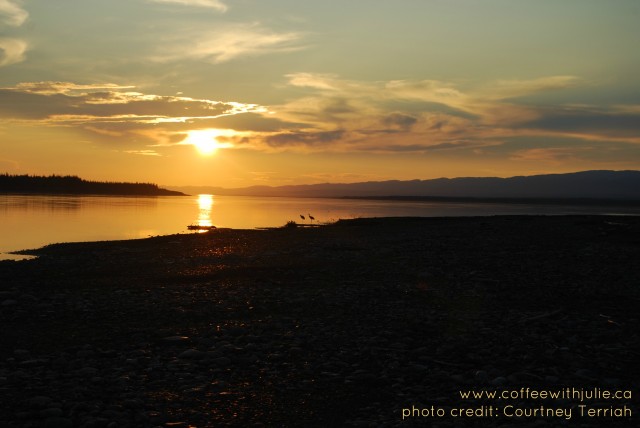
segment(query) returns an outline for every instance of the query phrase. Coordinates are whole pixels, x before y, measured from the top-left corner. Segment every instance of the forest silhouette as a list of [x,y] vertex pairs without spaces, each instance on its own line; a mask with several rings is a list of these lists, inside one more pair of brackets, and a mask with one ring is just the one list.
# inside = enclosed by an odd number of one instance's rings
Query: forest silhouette
[[55,175],[45,176],[0,174],[0,193],[33,194],[78,194],[111,195],[152,196],[184,196],[184,193],[160,188],[154,183],[101,182],[84,180],[76,176],[67,176]]

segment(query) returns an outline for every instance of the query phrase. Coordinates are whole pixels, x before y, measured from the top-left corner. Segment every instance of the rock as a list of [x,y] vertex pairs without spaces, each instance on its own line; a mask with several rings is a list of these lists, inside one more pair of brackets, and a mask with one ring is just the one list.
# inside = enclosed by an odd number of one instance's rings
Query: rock
[[489,376],[487,372],[483,370],[479,370],[475,372],[474,377],[476,381],[481,382],[486,382],[489,380]]
[[608,387],[619,387],[621,384],[622,386],[622,381],[620,379],[616,378],[604,378],[603,380],[603,384]]
[[250,342],[246,344],[244,348],[247,351],[255,351],[259,349],[259,347],[256,343],[252,342]]
[[107,418],[111,420],[118,419],[122,418],[126,416],[125,413],[115,410],[104,410],[101,414],[102,417]]
[[154,411],[153,411],[146,413],[146,416],[151,424],[158,425],[164,423],[165,420],[166,422],[166,417],[162,413]]
[[221,357],[213,360],[212,362],[219,367],[226,367],[230,365],[231,365],[232,361],[229,358],[225,357]]
[[161,341],[166,344],[177,344],[188,343],[192,340],[189,337],[185,336],[170,336],[168,337],[164,337]]
[[413,375],[424,375],[430,370],[427,366],[420,364],[415,363],[417,364],[412,364],[408,367],[408,371],[412,372]]
[[26,368],[31,367],[40,367],[45,365],[49,362],[48,361],[47,359],[28,359],[30,360],[21,361],[19,365]]
[[575,375],[579,378],[589,380],[593,380],[595,377],[595,373],[589,370],[585,369],[580,369],[575,372]]
[[61,408],[53,407],[52,408],[48,408],[43,410],[39,412],[39,416],[42,418],[51,418],[62,417],[64,413]]
[[302,355],[303,354],[303,350],[301,348],[297,347],[291,347],[289,350],[289,354],[294,357],[297,357]]
[[30,352],[27,350],[20,349],[16,349],[13,353],[15,358],[19,361],[23,361],[28,360],[31,356]]
[[84,423],[81,428],[106,428],[109,424],[109,420],[104,418],[93,418],[84,422]]
[[99,371],[96,369],[92,367],[85,367],[83,368],[78,370],[74,373],[78,376],[85,377],[93,377],[97,375]]
[[77,352],[76,355],[79,358],[83,358],[81,359],[92,357],[96,354],[95,353],[93,350],[88,349],[84,349]]
[[3,307],[9,307],[14,306],[18,304],[18,300],[8,299],[3,301],[2,302],[0,305]]
[[66,369],[69,364],[69,361],[63,356],[61,356],[52,361],[52,367],[57,370],[62,370]]
[[190,349],[181,353],[178,357],[178,358],[183,359],[200,359],[204,358],[205,354],[204,352],[194,349]]
[[106,358],[114,358],[118,356],[118,354],[116,350],[110,349],[109,350],[99,351],[99,357]]
[[454,382],[458,384],[462,384],[466,383],[466,380],[465,376],[458,374],[454,374],[456,375],[452,375],[451,378]]
[[54,400],[49,397],[45,396],[37,396],[33,397],[27,401],[27,405],[32,408],[46,408],[49,404],[53,402],[53,401]]
[[0,300],[4,300],[9,299],[15,297],[15,293],[3,291],[1,291],[0,294]]
[[52,418],[47,418],[44,422],[44,428],[73,428],[73,424],[72,420],[66,418],[60,417],[50,417]]
[[199,346],[204,348],[208,348],[214,345],[215,344],[214,340],[213,340],[209,338],[199,338],[197,342]]
[[491,385],[496,386],[503,386],[508,383],[508,380],[504,377],[500,376],[495,378],[491,381]]
[[131,409],[138,409],[143,407],[143,403],[141,400],[133,399],[128,399],[124,401],[123,401],[122,405],[126,408]]

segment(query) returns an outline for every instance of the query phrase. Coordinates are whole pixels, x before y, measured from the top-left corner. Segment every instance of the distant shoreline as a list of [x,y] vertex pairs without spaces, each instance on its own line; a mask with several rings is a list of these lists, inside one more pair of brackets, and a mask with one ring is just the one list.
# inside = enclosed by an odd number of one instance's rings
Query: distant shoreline
[[376,198],[388,198],[412,200],[453,201],[536,203],[564,203],[568,201],[584,204],[600,203],[617,204],[621,201],[640,201],[640,171],[633,170],[621,171],[592,170],[571,173],[524,176],[516,176],[507,178],[493,177],[469,177],[405,180],[394,180],[345,183],[296,184],[273,187],[262,185],[231,189],[212,186],[164,186],[171,189],[192,194],[205,193],[219,195],[250,196],[268,196],[337,198],[354,197],[371,199]]
[[491,198],[485,197],[455,197],[433,196],[343,196],[336,199],[365,200],[400,201],[415,202],[451,202],[484,203],[524,204],[545,205],[569,205],[592,206],[640,206],[640,200],[611,199],[589,198],[506,198],[493,197]]

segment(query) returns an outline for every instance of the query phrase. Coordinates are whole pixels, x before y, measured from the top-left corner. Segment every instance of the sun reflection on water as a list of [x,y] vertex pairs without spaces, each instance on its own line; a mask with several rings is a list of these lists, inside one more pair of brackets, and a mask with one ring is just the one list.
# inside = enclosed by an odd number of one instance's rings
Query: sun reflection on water
[[[213,195],[205,194],[199,194],[198,197],[199,214],[197,222],[197,226],[204,226],[208,227],[213,225],[211,217],[213,205],[214,204]],[[199,231],[204,233],[204,230]]]

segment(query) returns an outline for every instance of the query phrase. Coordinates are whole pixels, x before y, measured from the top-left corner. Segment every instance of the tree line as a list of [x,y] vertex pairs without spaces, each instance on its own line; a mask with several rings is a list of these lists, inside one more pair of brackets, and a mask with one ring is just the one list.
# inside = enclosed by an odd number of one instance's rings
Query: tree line
[[133,195],[148,196],[183,195],[183,193],[163,189],[152,183],[103,182],[84,180],[77,176],[65,175],[36,176],[32,175],[11,175],[7,173],[0,175],[0,193],[56,194],[84,194],[107,195]]

